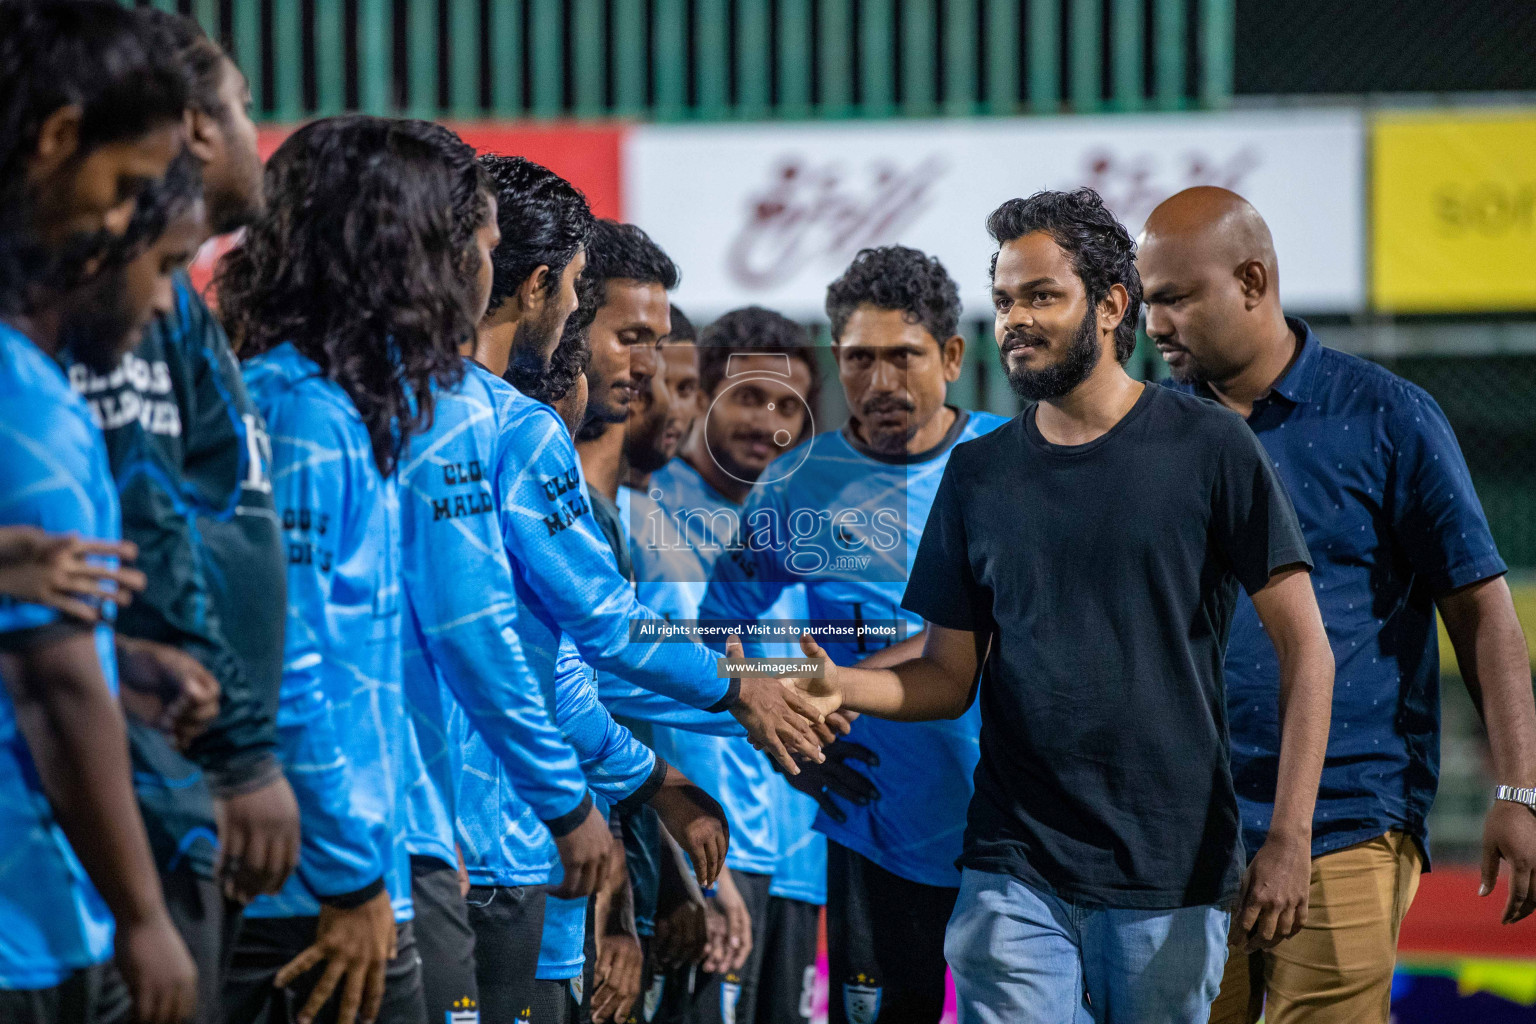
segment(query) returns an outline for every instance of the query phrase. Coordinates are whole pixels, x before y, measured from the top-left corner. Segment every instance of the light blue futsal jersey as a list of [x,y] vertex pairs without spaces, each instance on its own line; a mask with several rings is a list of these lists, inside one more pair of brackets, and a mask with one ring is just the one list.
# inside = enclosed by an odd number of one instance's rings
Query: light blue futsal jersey
[[[632,585],[617,570],[610,546],[595,523],[576,451],[566,428],[549,406],[515,392],[508,404],[496,476],[506,482],[501,498],[501,527],[519,603],[517,629],[529,670],[548,687],[547,700],[554,705],[557,656],[562,637],[569,634],[573,651],[585,663],[696,708],[715,708],[727,696],[728,681],[715,678],[716,654],[699,644],[630,639],[631,621],[658,619],[636,600]],[[548,836],[480,736],[470,732],[465,749],[457,826],[466,866],[478,885],[523,885],[544,882],[550,867]],[[604,793],[597,778],[586,772],[595,791]],[[588,679],[593,704],[606,716]]]
[[[549,830],[509,785],[505,772],[485,772],[478,767],[491,759],[481,734],[464,729],[465,765],[460,791],[459,839],[470,878],[477,885],[527,886],[546,883],[559,868],[556,848]],[[564,740],[574,749],[579,766],[595,795],[614,803],[647,801],[663,781],[656,755],[610,716],[599,700],[590,668],[582,661],[572,640],[563,637],[557,652],[551,714]],[[495,833],[485,828],[489,814],[473,814],[473,808],[499,808],[506,816]]]
[[[74,971],[106,961],[113,953],[113,920],[55,820],[28,747],[19,731],[8,690],[0,685],[0,989],[22,990],[54,987]],[[30,525],[54,532],[113,540],[121,537],[120,510],[104,444],[84,401],[72,391],[58,365],[19,332],[0,323],[0,488],[0,525]],[[57,624],[65,617],[51,609],[0,598],[0,649],[24,642],[23,631]],[[111,625],[94,626],[94,639],[107,687],[117,692],[116,660]]]
[[399,921],[412,917],[405,805],[407,782],[420,776],[420,757],[406,711],[402,686],[400,532],[397,479],[379,474],[365,424],[342,388],[321,375],[315,363],[286,343],[246,363],[243,373],[252,399],[264,417],[271,437],[273,497],[288,549],[288,610],[278,718],[279,752],[300,805],[302,847],[298,868],[278,895],[258,897],[245,912],[252,917],[314,916],[320,910],[317,898],[353,893],[383,878]]
[[453,827],[464,745],[449,733],[450,708],[459,708],[538,821],[559,820],[579,808],[589,790],[574,753],[551,718],[552,675],[536,676],[525,659],[518,629],[528,613],[520,608],[502,525],[503,500],[516,485],[520,467],[501,453],[513,438],[505,427],[510,407],[521,398],[512,387],[468,359],[460,385],[437,393],[431,428],[411,439],[400,469],[403,578],[409,613],[406,637],[405,690],[426,772],[410,792],[410,852],[457,866]]
[[[650,496],[620,485],[614,501],[636,576],[635,589],[640,602],[666,621],[692,618],[705,588],[705,575],[703,564],[674,528],[664,509]],[[746,731],[732,715],[706,712],[642,688],[610,673],[598,672],[597,676],[600,699],[613,715],[640,731],[641,738],[654,741],[654,726],[668,726],[717,736],[746,737]],[[642,563],[634,557],[642,550],[657,557]],[[659,542],[655,538],[666,536],[672,540]],[[642,582],[641,572],[649,577]]]
[[[662,601],[674,618],[703,618],[698,609],[684,604],[690,595],[698,592],[717,558],[740,538],[742,508],[713,488],[685,459],[675,458],[653,475],[646,495],[670,518],[670,525],[655,528],[658,535],[668,539],[666,547],[651,547],[644,540],[651,531],[649,516],[636,517],[635,495],[631,496],[630,530],[638,583]],[[727,864],[738,871],[771,875],[780,857],[774,798],[775,771],[766,756],[754,749],[746,738],[702,735],[676,728],[656,728],[654,738],[656,751],[721,802],[732,832]],[[777,593],[764,618],[801,619],[807,614],[802,593]]]
[[[554,717],[562,735],[575,751],[581,768],[595,790],[596,804],[605,815],[610,804],[637,805],[652,797],[663,781],[665,764],[623,727],[617,724],[598,700],[591,669],[579,658],[573,641],[563,637],[557,656]],[[579,975],[584,958],[585,900],[551,900],[547,902],[539,968],[556,972],[538,977],[563,978]],[[537,844],[523,855],[544,860],[542,874],[520,883],[480,881],[473,870],[470,877],[478,884],[559,884],[564,876],[551,835],[530,818],[526,805],[522,816],[512,822],[509,833],[534,837]],[[503,856],[509,861],[514,853],[508,851]]]
[[[1007,420],[988,413],[957,410],[955,422],[942,441],[930,451],[893,459],[868,449],[846,428],[816,436],[804,464],[789,478],[755,489],[744,516],[751,534],[743,549],[717,562],[699,617],[746,621],[758,619],[788,585],[804,583],[812,619],[871,625],[899,620],[909,633],[922,629],[922,620],[900,608],[906,580],[950,452],[956,444],[990,432]],[[865,807],[848,805],[846,824],[819,813],[815,829],[895,874],[922,884],[953,887],[959,885],[958,859],[978,756],[979,710],[975,704],[958,720],[917,723],[889,722],[863,715],[854,722],[849,739],[869,747],[879,756],[879,767],[861,766],[882,794]],[[835,664],[852,665],[887,644],[867,638],[821,643]]]

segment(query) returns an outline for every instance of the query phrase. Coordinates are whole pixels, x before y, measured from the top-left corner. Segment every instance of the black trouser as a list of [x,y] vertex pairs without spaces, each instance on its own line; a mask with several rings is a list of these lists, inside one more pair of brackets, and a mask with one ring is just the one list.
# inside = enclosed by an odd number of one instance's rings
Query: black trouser
[[479,1020],[479,996],[476,978],[475,936],[469,922],[467,905],[460,891],[457,869],[436,858],[412,856],[411,861],[415,935],[422,966],[423,991],[429,1022],[436,1024],[452,1019],[457,1024],[472,1024]]
[[[275,975],[291,959],[314,942],[318,920],[315,916],[284,918],[246,918],[242,924],[225,990],[226,1019],[232,1024],[291,1024],[326,968],[326,963],[320,963],[282,990],[274,986]],[[421,1024],[426,1018],[421,979],[421,963],[410,921],[398,924],[398,956],[387,964],[384,994],[376,1024]],[[319,1024],[335,1021],[341,998],[340,985],[315,1020]]]
[[0,1020],[7,1024],[123,1024],[130,1019],[132,1009],[128,990],[111,961],[74,972],[57,985],[46,989],[18,990],[0,990]]
[[532,1013],[535,997],[535,982],[542,937],[546,891],[542,885],[524,887],[472,886],[466,901],[469,923],[474,932],[475,950],[475,968],[482,1021],[488,1024],[528,1020],[519,1014]]
[[229,973],[236,938],[240,930],[242,909],[240,905],[226,899],[218,882],[182,865],[172,871],[160,873],[165,901],[172,921],[189,950],[198,972],[198,997],[197,1024],[222,1024],[225,1018],[223,1006],[224,986]]
[[[657,1020],[676,1024],[755,1024],[758,982],[763,960],[771,876],[732,870],[732,878],[750,914],[753,945],[748,959],[741,971],[709,976],[690,967],[668,974]],[[762,1024],[778,1024],[765,1020]]]
[[816,976],[816,964],[820,916],[822,908],[818,905],[788,898],[770,897],[756,1004],[756,1020],[764,1024],[786,1024],[811,1018]]
[[[959,889],[926,885],[890,873],[854,851],[829,840],[827,926],[829,966],[829,1024],[867,1024],[876,1019],[883,1024],[937,1024],[944,1010],[944,935]],[[847,1003],[879,1006],[877,1019],[847,1012]]]
[[661,868],[660,858],[670,854],[662,835],[662,825],[654,809],[646,804],[625,812],[615,811],[625,849],[627,867],[632,887],[634,912],[638,932],[642,937],[653,934],[658,912]]
[[572,980],[535,980],[533,987],[532,1014],[526,1020],[531,1024],[577,1024],[581,1017],[581,1008],[572,989]]

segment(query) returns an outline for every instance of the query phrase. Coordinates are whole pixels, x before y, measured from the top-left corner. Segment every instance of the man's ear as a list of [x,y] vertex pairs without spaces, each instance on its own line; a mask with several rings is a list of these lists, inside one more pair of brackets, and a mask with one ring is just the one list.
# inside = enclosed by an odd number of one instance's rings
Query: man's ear
[[963,360],[966,344],[963,335],[955,334],[941,344],[941,358],[944,370],[944,378],[947,383],[953,383],[958,380],[963,368]]
[[548,265],[540,265],[523,280],[516,291],[515,296],[523,314],[535,316],[541,313],[550,298],[551,290],[548,286],[550,282],[550,269]]
[[188,149],[199,162],[206,166],[215,159],[222,144],[222,133],[216,119],[206,113],[189,107],[185,113],[184,119]]
[[1125,286],[1117,282],[1110,287],[1104,298],[1100,300],[1097,311],[1099,328],[1114,333],[1126,315],[1129,305],[1129,295]]
[[1244,296],[1246,309],[1251,310],[1260,304],[1274,285],[1269,270],[1261,260],[1251,259],[1239,265],[1233,274],[1238,280]]
[[49,114],[40,128],[35,153],[39,171],[45,174],[60,166],[77,152],[83,111],[81,106],[72,104],[61,107]]

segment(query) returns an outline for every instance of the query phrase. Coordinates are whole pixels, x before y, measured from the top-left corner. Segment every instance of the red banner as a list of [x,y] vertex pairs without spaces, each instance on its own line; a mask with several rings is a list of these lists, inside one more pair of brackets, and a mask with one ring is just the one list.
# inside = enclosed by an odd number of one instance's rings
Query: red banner
[[[626,126],[565,123],[535,124],[516,122],[470,122],[448,125],[478,151],[523,156],[560,174],[584,192],[596,216],[621,220],[626,206],[622,192],[621,153]],[[206,291],[217,259],[235,242],[236,235],[211,238],[200,251],[190,271],[197,287]],[[292,131],[294,126],[262,127],[258,137],[258,150],[265,161]]]

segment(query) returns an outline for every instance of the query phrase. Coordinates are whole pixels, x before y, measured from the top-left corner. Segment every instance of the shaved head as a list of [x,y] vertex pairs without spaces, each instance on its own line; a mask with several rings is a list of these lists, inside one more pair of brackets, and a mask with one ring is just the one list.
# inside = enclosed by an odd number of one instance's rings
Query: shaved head
[[1270,230],[1258,211],[1243,197],[1227,189],[1214,186],[1198,186],[1179,192],[1156,207],[1147,219],[1143,231],[1141,249],[1165,241],[1185,247],[1188,258],[1211,261],[1232,268],[1252,259],[1265,265],[1272,282],[1278,281],[1278,266]]
[[1260,213],[1242,196],[1221,187],[1201,186],[1179,192],[1156,207],[1146,221],[1140,241],[1137,262],[1144,286],[1148,336],[1155,342],[1177,380],[1219,383],[1236,377],[1265,354],[1265,347],[1288,335],[1280,305],[1278,263],[1272,236]]

